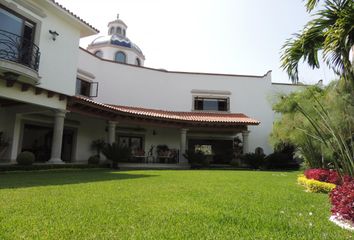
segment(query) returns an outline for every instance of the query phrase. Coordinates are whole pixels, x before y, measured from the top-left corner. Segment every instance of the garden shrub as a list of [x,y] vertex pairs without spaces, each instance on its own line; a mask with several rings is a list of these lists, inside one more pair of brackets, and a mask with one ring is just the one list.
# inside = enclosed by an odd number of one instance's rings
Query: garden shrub
[[300,165],[297,161],[297,160],[293,158],[294,157],[288,154],[289,153],[278,152],[274,152],[266,157],[265,160],[265,167],[268,169],[293,169],[295,170],[299,169]]
[[299,175],[297,180],[298,184],[299,184],[305,187],[307,191],[317,193],[328,193],[332,191],[336,186],[335,184],[331,183],[323,182],[316,180],[312,179],[308,179],[305,175],[301,174],[302,175]]
[[127,161],[131,158],[132,154],[131,150],[130,148],[119,144],[115,142],[111,144],[106,144],[104,148],[103,147],[102,152],[108,160],[112,161],[112,168],[118,168],[118,162],[123,162]]
[[88,164],[99,164],[100,160],[100,156],[98,155],[94,155],[90,156],[88,160]]
[[202,152],[201,151],[187,150],[183,156],[188,160],[191,165],[192,169],[194,167],[201,167],[201,166],[205,167],[209,166],[209,162],[207,159],[206,155]]
[[27,151],[23,151],[25,152],[21,152],[18,156],[16,160],[19,165],[21,165],[25,166],[32,165],[35,161],[35,155],[31,152]]
[[327,169],[309,169],[305,171],[304,174],[308,179],[312,179],[323,182],[334,183],[332,184],[338,185],[342,183],[341,177],[339,175],[336,171]]
[[230,161],[230,165],[234,167],[240,167],[240,159],[233,159]]
[[244,154],[241,158],[244,163],[248,165],[252,168],[255,169],[259,169],[264,163],[265,156],[264,154],[250,153],[246,153],[248,154]]
[[338,185],[330,194],[330,199],[332,206],[332,207],[331,211],[333,215],[336,215],[341,217],[347,220],[354,222],[354,179],[349,179],[351,180],[346,179],[343,183],[342,185]]

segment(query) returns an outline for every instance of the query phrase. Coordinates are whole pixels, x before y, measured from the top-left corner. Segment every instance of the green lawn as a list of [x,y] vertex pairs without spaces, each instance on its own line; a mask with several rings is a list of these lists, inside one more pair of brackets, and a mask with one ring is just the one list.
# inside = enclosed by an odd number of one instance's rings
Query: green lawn
[[337,239],[351,239],[351,233],[339,228],[328,221],[330,207],[327,195],[307,193],[296,182],[297,172],[220,171],[125,171],[93,170],[54,170],[52,171],[0,173],[0,239],[206,239]]

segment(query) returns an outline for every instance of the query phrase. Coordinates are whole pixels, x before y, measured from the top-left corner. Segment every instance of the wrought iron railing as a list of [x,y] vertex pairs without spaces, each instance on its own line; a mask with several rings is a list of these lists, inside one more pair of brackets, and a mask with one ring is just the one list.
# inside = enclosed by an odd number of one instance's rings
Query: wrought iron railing
[[33,70],[38,71],[40,55],[39,47],[32,42],[26,39],[21,36],[5,31],[0,29],[0,59],[2,59],[18,63],[27,66]]

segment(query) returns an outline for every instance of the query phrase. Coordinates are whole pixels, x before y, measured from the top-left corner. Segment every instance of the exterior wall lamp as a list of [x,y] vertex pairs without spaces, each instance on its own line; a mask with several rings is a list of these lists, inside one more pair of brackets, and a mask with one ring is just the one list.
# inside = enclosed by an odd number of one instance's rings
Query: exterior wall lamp
[[49,30],[49,32],[52,36],[52,39],[54,42],[59,35],[56,31]]

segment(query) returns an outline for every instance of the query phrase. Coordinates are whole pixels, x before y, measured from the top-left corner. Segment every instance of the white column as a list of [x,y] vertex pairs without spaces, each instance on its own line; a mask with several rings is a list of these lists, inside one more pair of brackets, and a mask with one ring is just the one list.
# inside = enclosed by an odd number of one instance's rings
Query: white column
[[250,131],[244,131],[242,132],[243,142],[243,154],[249,153],[249,142],[248,138]]
[[64,110],[56,110],[55,113],[54,126],[53,131],[53,135],[51,153],[51,159],[46,163],[53,164],[64,164],[64,163],[61,158],[62,144],[64,126],[64,122],[66,111]]
[[111,144],[115,142],[116,140],[116,128],[117,122],[113,121],[108,121],[108,143]]
[[188,129],[181,129],[180,134],[181,132],[180,146],[180,150],[179,163],[182,164],[187,164],[188,162],[188,161],[183,155],[183,153],[184,155],[187,149],[187,133]]
[[17,164],[16,159],[20,151],[19,146],[20,142],[21,126],[21,114],[15,114],[15,117],[14,126],[12,139],[11,148],[10,163],[13,164]]

